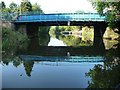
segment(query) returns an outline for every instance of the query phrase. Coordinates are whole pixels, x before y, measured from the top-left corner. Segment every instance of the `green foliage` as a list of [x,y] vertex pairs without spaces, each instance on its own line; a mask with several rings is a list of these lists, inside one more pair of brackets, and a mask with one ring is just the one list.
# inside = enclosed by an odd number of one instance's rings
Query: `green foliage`
[[19,11],[18,8],[19,8],[18,5],[13,2],[9,5],[9,8],[6,8],[6,7],[1,10],[2,14],[2,20],[12,20],[12,19],[17,17]]
[[82,28],[79,26],[53,26],[49,29],[52,30],[53,30],[53,29],[60,32],[63,31],[78,31]]
[[1,3],[0,1],[0,12],[4,12],[6,8],[6,6],[3,0]]
[[92,41],[94,40],[94,31],[93,27],[89,28],[87,27],[83,27],[82,30],[82,41],[89,41],[87,42]]
[[108,26],[113,29],[116,27],[116,20],[115,22],[116,18],[115,13],[113,12],[109,12],[108,14],[107,12],[107,16],[106,14],[107,18]]
[[[10,8],[6,8],[6,6],[4,2],[1,2],[0,5],[0,11],[3,13],[1,14],[6,13],[10,12]],[[2,14],[2,16],[3,16],[3,15]]]
[[53,38],[56,38],[56,35],[61,33],[63,31],[79,31],[80,30],[80,26],[51,26],[49,33]]
[[81,40],[80,38],[73,36],[67,36],[60,39],[68,46],[80,46]]
[[13,12],[17,12],[18,10],[18,5],[16,3],[12,2],[13,3],[10,3],[9,7],[12,13]]
[[32,10],[33,12],[37,12],[38,14],[43,13],[43,12],[40,7],[40,5],[39,5],[36,3],[32,5]]
[[40,26],[39,29],[39,33],[48,33],[50,28],[49,26]]
[[0,9],[2,9],[6,8],[6,6],[3,0],[0,4]]
[[120,78],[119,80],[120,74],[120,62],[119,51],[120,53],[119,49],[120,51],[119,44],[118,47],[117,47],[113,49],[107,50],[106,53],[104,64],[100,65],[101,64],[96,65],[86,73],[86,76],[91,78],[91,79],[88,84],[89,84],[88,88],[114,88],[118,89],[119,88],[115,88],[119,85],[120,82]]
[[2,20],[8,20],[8,21],[12,19],[12,17],[9,12],[3,12],[2,15]]
[[42,46],[47,46],[50,41],[50,37],[49,34],[45,33],[47,34],[39,33],[38,40],[39,38],[39,45]]
[[13,31],[7,28],[2,28],[2,49],[3,51],[7,51],[18,48],[23,48],[21,47],[26,44],[23,43],[26,43],[28,39],[26,35],[21,33],[17,31]]
[[11,52],[7,53],[6,55],[6,53],[2,53],[2,62],[6,65],[7,65],[11,62],[13,62],[13,64],[16,68],[17,67],[23,62],[19,59],[21,58],[18,58],[18,57],[11,54],[10,55]]
[[[119,71],[120,73],[120,68],[119,70],[120,66],[120,63],[118,62],[119,63],[115,65],[112,63],[107,66],[105,65],[99,65],[99,64],[94,66],[93,70],[92,68],[87,74],[86,72],[86,76],[92,77],[91,78],[91,82],[90,80],[88,88],[114,88],[119,84],[120,80],[119,78],[120,74]],[[113,60],[114,62],[114,59]]]
[[81,46],[92,46],[93,43],[90,41],[83,41],[81,38],[73,36],[74,35],[65,36],[61,36],[60,34],[59,39],[61,40],[68,46],[72,46],[76,47]]
[[55,35],[56,27],[57,26],[51,26],[49,33],[50,36],[54,38],[56,38],[56,33]]
[[31,75],[32,70],[34,63],[33,61],[24,61],[23,64],[25,68],[26,74],[26,75],[30,77]]
[[118,14],[120,14],[120,1],[118,2],[109,2],[105,1],[107,2],[102,2],[99,0],[93,1],[95,0],[91,1],[93,6],[97,11],[100,15],[106,15],[107,20],[109,28],[110,27],[111,28],[115,28],[116,26],[116,20],[120,17],[115,16]]
[[[93,29],[90,29],[86,28],[83,33],[82,36],[82,38],[78,37],[81,35],[77,35],[79,31],[80,31],[82,27],[78,26],[52,26],[50,29],[49,33],[51,37],[56,38],[61,40],[68,46],[76,46],[74,47],[81,46],[89,46],[93,45],[94,34]],[[71,32],[76,33],[76,35],[72,34],[74,35],[70,35],[64,36],[59,33],[63,31],[73,31]]]
[[15,20],[19,14],[38,14],[43,13],[42,9],[39,7],[41,6],[36,3],[32,5],[30,1],[28,0],[22,0],[21,4],[19,5],[17,5],[17,4],[13,2],[9,4],[9,8],[6,8],[6,6],[4,2],[2,1],[0,4],[0,8],[1,6],[0,10],[2,13],[2,20]]
[[21,12],[33,11],[32,10],[32,5],[29,0],[22,0],[20,7],[21,7]]
[[97,2],[92,2],[93,7],[97,10],[100,15],[103,15],[103,10],[105,9],[106,5],[106,3],[105,2],[95,1]]

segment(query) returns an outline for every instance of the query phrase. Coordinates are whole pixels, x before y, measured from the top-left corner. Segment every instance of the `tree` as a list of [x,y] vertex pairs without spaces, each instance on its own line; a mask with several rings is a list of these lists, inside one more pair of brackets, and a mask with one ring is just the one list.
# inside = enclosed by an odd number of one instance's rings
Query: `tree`
[[88,87],[89,88],[116,88],[117,89],[118,84],[119,86],[120,78],[119,80],[120,72],[120,68],[119,70],[120,66],[120,64],[118,61],[117,63],[119,64],[113,65],[113,63],[112,63],[108,65],[104,65],[106,64],[102,65],[99,64],[94,66],[92,70],[91,68],[90,70],[87,74],[86,72],[86,76],[91,78],[91,79],[88,84],[89,84]]
[[32,11],[38,12],[39,13],[43,13],[42,9],[39,7],[41,6],[36,3],[32,5]]
[[32,11],[32,5],[30,1],[28,0],[22,0],[20,7],[21,10],[19,11],[23,12]]
[[3,12],[6,7],[6,6],[3,0],[0,4],[0,11]]
[[115,27],[116,23],[116,20],[120,18],[118,16],[120,13],[120,1],[118,2],[106,2],[108,1],[104,2],[101,2],[101,0],[91,0],[93,6],[97,11],[100,15],[102,15],[106,16],[107,22],[108,22],[108,26],[111,28],[115,28],[116,26]]
[[12,12],[16,12],[18,8],[18,5],[16,3],[12,2],[13,3],[10,3],[9,7],[11,11]]
[[0,4],[0,8],[4,9],[5,7],[6,9],[6,6],[3,0]]
[[34,61],[24,61],[23,63],[26,73],[26,74],[29,78],[31,75],[32,70],[34,63]]

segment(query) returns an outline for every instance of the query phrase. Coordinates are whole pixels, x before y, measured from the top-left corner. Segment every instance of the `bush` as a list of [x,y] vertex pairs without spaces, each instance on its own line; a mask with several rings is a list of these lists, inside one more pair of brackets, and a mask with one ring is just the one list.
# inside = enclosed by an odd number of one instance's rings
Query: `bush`
[[5,28],[3,26],[2,31],[2,50],[4,51],[13,49],[19,47],[20,49],[22,45],[23,47],[24,42],[25,44],[28,39],[27,35],[19,32],[17,31],[12,31],[11,29]]

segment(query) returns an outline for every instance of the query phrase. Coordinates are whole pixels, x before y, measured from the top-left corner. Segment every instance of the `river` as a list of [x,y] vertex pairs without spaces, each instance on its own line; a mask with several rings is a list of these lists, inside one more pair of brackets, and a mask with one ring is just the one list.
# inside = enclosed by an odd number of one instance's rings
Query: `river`
[[118,43],[113,43],[108,46],[108,41],[103,40],[99,40],[102,41],[98,43],[87,41],[88,42],[83,41],[82,42],[80,37],[68,36],[70,35],[66,36],[53,37],[47,34],[48,35],[39,35],[39,37],[35,38],[31,38],[29,42],[25,47],[23,50],[17,50],[15,55],[8,55],[3,56],[3,58],[1,62],[2,68],[2,87],[5,88],[108,88],[106,87],[111,88],[117,87],[120,83],[120,78],[119,80],[120,72],[120,56],[119,58],[120,44]]

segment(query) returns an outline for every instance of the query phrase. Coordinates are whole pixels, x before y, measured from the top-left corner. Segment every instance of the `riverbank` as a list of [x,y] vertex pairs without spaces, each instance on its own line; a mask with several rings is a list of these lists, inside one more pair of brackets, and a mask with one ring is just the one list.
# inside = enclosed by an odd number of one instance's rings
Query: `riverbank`
[[18,48],[22,48],[25,47],[25,43],[29,40],[26,34],[24,34],[18,31],[12,31],[11,28],[2,27],[2,52],[5,52],[14,51]]

